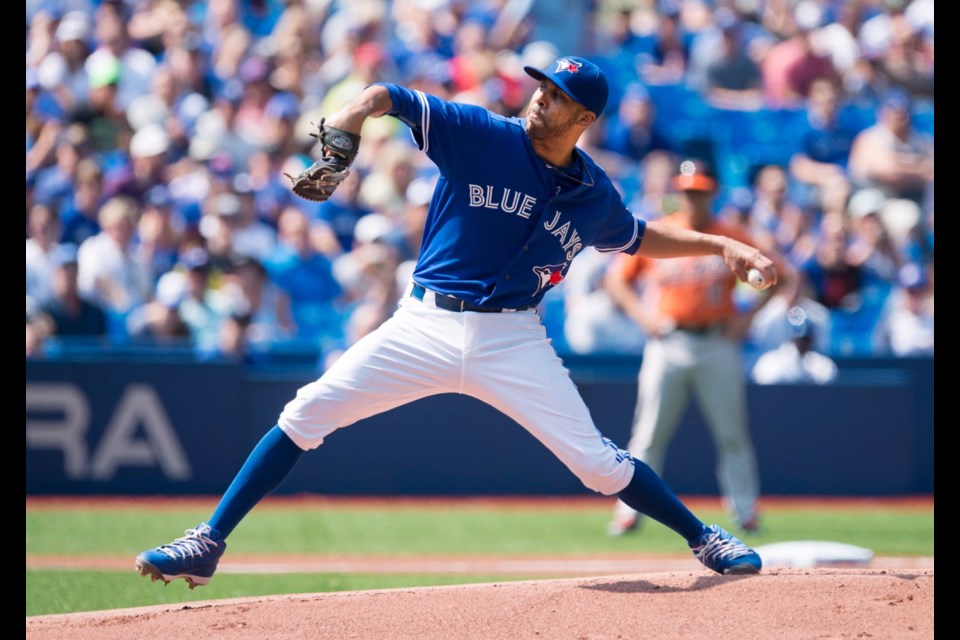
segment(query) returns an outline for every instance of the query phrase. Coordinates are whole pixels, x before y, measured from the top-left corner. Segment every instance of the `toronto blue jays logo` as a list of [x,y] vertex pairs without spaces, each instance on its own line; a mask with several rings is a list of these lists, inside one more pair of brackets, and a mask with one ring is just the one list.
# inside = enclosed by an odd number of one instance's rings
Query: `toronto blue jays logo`
[[534,294],[534,297],[549,287],[555,286],[563,280],[564,276],[563,271],[566,267],[567,263],[557,265],[552,265],[533,267],[533,272],[538,276],[539,280],[538,286]]
[[580,68],[582,67],[582,63],[566,58],[557,59],[557,66],[554,73],[558,73],[564,71],[571,73],[578,73]]

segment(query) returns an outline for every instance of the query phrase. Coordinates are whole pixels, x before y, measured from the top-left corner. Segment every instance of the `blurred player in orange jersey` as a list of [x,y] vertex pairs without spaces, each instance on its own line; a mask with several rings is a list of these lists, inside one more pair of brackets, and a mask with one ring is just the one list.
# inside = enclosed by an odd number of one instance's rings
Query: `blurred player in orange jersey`
[[[659,260],[624,255],[609,269],[604,283],[614,301],[648,334],[639,379],[638,400],[628,452],[661,473],[665,452],[687,405],[692,391],[696,394],[714,440],[718,456],[717,476],[726,507],[744,532],[754,532],[758,526],[757,499],[760,492],[754,448],[748,431],[745,392],[745,375],[742,367],[740,341],[746,334],[757,311],[767,303],[780,285],[765,290],[747,312],[739,313],[732,299],[737,280],[718,255]],[[743,228],[713,220],[711,204],[717,188],[715,180],[693,161],[684,161],[673,185],[681,193],[680,210],[659,220],[664,224],[711,234],[726,235],[752,246],[758,246]],[[637,512],[619,500],[607,533],[616,536],[634,530],[639,522]],[[783,260],[777,264],[783,274]]]

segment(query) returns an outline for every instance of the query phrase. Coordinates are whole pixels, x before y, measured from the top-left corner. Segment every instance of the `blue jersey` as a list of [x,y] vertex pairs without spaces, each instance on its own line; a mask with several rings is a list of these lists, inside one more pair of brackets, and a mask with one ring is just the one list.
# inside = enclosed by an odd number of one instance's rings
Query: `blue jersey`
[[838,120],[828,123],[816,118],[811,114],[804,123],[800,137],[801,151],[816,162],[836,164],[846,169],[853,141],[857,132],[849,127],[845,127]]
[[573,258],[584,248],[591,245],[604,252],[637,252],[646,224],[631,214],[605,172],[579,149],[572,171],[552,167],[535,153],[521,119],[503,117],[477,106],[447,102],[424,93],[385,83],[394,105],[389,113],[409,125],[416,143],[440,169],[440,177],[428,210],[419,258],[412,278],[421,285],[479,306],[511,308],[536,305],[547,291],[562,280]]

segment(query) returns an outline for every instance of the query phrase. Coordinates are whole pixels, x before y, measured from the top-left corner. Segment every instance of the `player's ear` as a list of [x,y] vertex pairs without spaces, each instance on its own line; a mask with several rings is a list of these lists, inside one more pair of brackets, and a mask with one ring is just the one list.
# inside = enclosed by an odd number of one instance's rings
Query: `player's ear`
[[597,115],[594,113],[586,109],[583,109],[578,120],[578,124],[585,128],[590,126],[592,124],[597,120]]

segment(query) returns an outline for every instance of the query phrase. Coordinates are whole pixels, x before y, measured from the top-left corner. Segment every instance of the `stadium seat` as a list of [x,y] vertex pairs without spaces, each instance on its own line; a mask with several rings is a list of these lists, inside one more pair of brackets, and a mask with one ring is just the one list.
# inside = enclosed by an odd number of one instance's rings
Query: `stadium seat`
[[798,130],[797,122],[803,115],[803,111],[763,109],[751,111],[714,109],[711,131],[717,163],[718,176],[725,187],[748,187],[758,168],[771,164],[786,166],[798,143],[792,134]]
[[915,100],[912,112],[912,123],[916,130],[930,136],[934,136],[934,104],[932,99],[927,100]]

